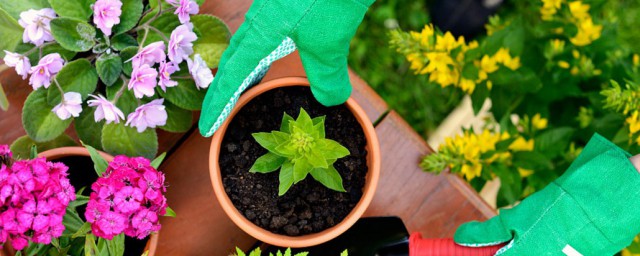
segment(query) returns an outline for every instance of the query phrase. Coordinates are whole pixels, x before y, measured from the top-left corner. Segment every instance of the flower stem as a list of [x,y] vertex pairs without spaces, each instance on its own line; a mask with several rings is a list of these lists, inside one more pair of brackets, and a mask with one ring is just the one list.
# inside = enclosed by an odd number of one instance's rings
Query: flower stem
[[123,75],[120,76],[123,81],[123,85],[122,86],[118,91],[114,97],[114,98],[112,101],[113,104],[115,105],[120,97],[121,97],[124,92],[124,91],[127,87],[128,83],[127,78]]
[[34,46],[34,47],[23,54],[21,55],[26,56],[27,56],[33,53],[34,51],[39,50],[41,51],[44,47],[55,44],[55,42],[47,42],[49,43],[45,43],[39,46]]
[[165,36],[165,34],[158,29],[152,26],[148,26],[148,28],[152,30],[161,36],[165,42],[166,40],[167,44],[170,40]]
[[149,28],[147,27],[145,28],[144,29],[144,34],[143,38],[140,43],[139,46],[138,52],[139,51],[143,48],[143,47],[147,38],[149,30]]
[[64,103],[64,92],[62,88],[57,80],[57,76],[53,78],[55,84],[61,95],[61,103]]

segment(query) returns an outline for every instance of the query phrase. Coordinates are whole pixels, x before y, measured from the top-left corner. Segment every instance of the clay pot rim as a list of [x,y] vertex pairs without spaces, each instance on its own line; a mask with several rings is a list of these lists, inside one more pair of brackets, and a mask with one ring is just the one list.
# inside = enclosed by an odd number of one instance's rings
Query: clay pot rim
[[320,232],[301,236],[289,236],[273,233],[256,225],[244,217],[235,207],[225,192],[220,173],[218,162],[221,144],[228,126],[240,109],[254,98],[267,91],[282,87],[309,86],[309,81],[303,77],[286,77],[269,81],[258,85],[243,94],[227,119],[220,128],[213,136],[209,155],[210,175],[215,195],[222,208],[232,221],[244,231],[261,241],[276,246],[297,248],[317,245],[328,241],[338,236],[346,231],[362,216],[372,200],[376,190],[379,178],[381,165],[379,141],[372,123],[362,108],[361,108],[351,96],[345,104],[360,124],[366,137],[367,162],[369,169],[367,173],[366,180],[361,199],[346,217],[339,223],[332,227]]
[[[78,156],[91,157],[87,149],[83,147],[77,146],[73,146],[71,147],[62,147],[44,151],[38,154],[38,157],[43,157],[50,161],[54,161],[61,158],[73,156]],[[159,235],[160,231],[150,235],[148,242],[145,247],[144,251],[150,251],[147,255],[151,256],[155,255],[156,249],[158,246]],[[101,151],[97,151],[103,158],[109,162],[113,161],[114,156]]]

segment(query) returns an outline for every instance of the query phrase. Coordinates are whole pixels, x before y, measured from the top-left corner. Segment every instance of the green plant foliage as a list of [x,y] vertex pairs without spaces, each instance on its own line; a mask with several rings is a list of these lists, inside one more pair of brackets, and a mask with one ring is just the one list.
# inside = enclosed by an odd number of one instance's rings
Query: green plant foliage
[[101,81],[107,86],[113,85],[118,79],[122,70],[122,61],[119,55],[114,53],[106,53],[99,56],[96,61],[96,69]]
[[102,131],[102,145],[104,150],[109,153],[122,154],[129,156],[141,156],[152,160],[158,151],[158,140],[156,131],[152,129],[148,129],[139,134],[135,128],[125,126],[125,123],[113,123],[109,124],[105,124]]
[[280,168],[279,178],[280,182],[279,189],[279,196],[284,195],[292,185],[302,181],[309,173],[315,179],[330,189],[341,192],[345,192],[340,175],[333,166],[336,160],[349,155],[348,149],[333,140],[325,139],[324,117],[311,118],[305,110],[301,109],[298,117],[295,121],[290,115],[284,114],[280,130],[269,133],[264,132],[252,134],[256,141],[269,152],[257,159],[251,168],[249,172],[268,173],[272,172]]
[[124,48],[120,53],[120,56],[123,63],[122,64],[122,69],[124,74],[128,76],[130,76],[132,72],[133,69],[131,60],[130,62],[129,60],[135,56],[138,50],[138,47],[132,46]]
[[[269,256],[307,256],[310,254],[307,252],[300,252],[293,254],[291,248],[288,248],[283,252],[279,250],[275,253],[277,254],[269,253]],[[262,252],[260,248],[257,248],[247,254],[245,253],[240,249],[236,247],[236,252],[235,256],[261,256]],[[348,250],[344,250],[340,255],[341,256],[348,256]]]
[[63,47],[68,50],[76,52],[84,52],[90,50],[95,44],[96,29],[93,26],[85,22],[67,18],[57,18],[50,21],[51,32],[55,40]]
[[66,134],[63,134],[58,137],[50,141],[46,142],[39,143],[35,141],[28,136],[23,136],[17,139],[12,143],[10,148],[12,152],[15,159],[30,159],[30,154],[31,148],[35,145],[38,151],[42,152],[48,150],[61,147],[73,146],[77,145],[75,141]]
[[47,91],[41,89],[32,92],[27,98],[24,104],[22,115],[22,123],[25,130],[31,139],[37,142],[46,142],[55,139],[63,133],[71,123],[72,119],[61,120],[50,110],[54,107],[47,104]]
[[120,23],[114,26],[112,32],[113,35],[117,35],[128,31],[135,27],[139,20],[142,14],[144,8],[143,1],[139,0],[122,0],[122,13],[120,17]]
[[137,47],[138,45],[136,39],[132,36],[128,34],[121,34],[114,36],[111,40],[111,46],[114,50],[121,51],[127,48],[128,47]]
[[[0,41],[0,49],[5,49],[11,52],[22,40],[22,33],[23,29],[14,18],[13,18],[4,10],[0,8],[0,38],[3,38]],[[0,57],[4,57],[5,55],[4,51],[0,52]]]
[[[160,34],[153,30],[148,30],[148,34],[143,45],[144,46],[154,42],[161,41],[165,41],[165,45],[169,43],[166,39],[170,38],[171,32],[177,27],[181,24],[177,16],[171,13],[163,13],[156,19],[148,25],[156,29],[162,33]],[[144,39],[144,36],[138,36],[138,43],[142,44],[142,40]],[[138,33],[146,33],[145,31],[141,31]]]
[[98,153],[96,149],[88,145],[84,144],[82,145],[88,150],[91,159],[94,164],[94,169],[98,177],[102,177],[102,174],[106,171],[108,166],[108,162]]
[[193,23],[194,27],[198,34],[198,38],[194,43],[193,49],[195,54],[200,54],[203,59],[207,64],[208,67],[213,69],[217,67],[222,54],[229,44],[229,42],[231,35],[229,30],[225,23],[216,17],[208,15],[196,15],[190,18],[192,23]]
[[183,109],[195,111],[202,109],[202,103],[206,94],[207,89],[202,89],[198,88],[193,80],[189,79],[185,79],[175,78],[174,80],[179,84],[174,87],[170,87],[166,89],[166,93],[159,88],[156,88],[156,91],[164,98],[175,105]]
[[165,125],[158,128],[163,130],[176,133],[180,133],[188,131],[192,127],[193,121],[193,116],[191,111],[183,109],[171,103],[172,102],[165,101],[164,103],[166,112],[168,116],[167,121]]
[[96,0],[48,0],[51,6],[59,17],[73,18],[78,20],[85,21],[89,19],[93,12],[91,6]]
[[9,107],[9,103],[8,98],[7,98],[3,88],[2,84],[0,84],[0,109],[4,110],[2,111],[7,111]]
[[96,89],[98,81],[98,76],[95,69],[87,59],[79,59],[68,63],[63,67],[52,82],[52,84],[47,91],[47,101],[49,105],[54,106],[60,103],[62,98],[60,91],[54,83],[57,81],[64,92],[77,92],[81,94],[83,100],[87,98],[89,94],[93,93]]

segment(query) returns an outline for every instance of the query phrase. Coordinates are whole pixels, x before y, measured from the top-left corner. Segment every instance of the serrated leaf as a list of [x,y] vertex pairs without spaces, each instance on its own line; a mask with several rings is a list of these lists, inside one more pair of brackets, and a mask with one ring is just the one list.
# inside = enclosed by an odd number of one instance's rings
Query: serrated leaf
[[255,163],[251,166],[250,172],[255,173],[255,172],[262,173],[267,173],[272,172],[280,168],[286,159],[286,158],[282,157],[270,152],[269,152],[264,155],[258,158]]
[[158,128],[167,131],[177,133],[187,132],[191,128],[193,124],[193,116],[191,111],[180,108],[168,101],[165,101],[164,103],[167,114],[167,120],[165,125]]
[[[58,82],[64,92],[77,92],[81,94],[83,101],[87,98],[89,94],[93,93],[96,89],[98,81],[98,76],[91,63],[86,59],[79,59],[68,63],[62,68],[55,78]],[[61,102],[61,95],[59,90],[53,86],[48,91],[47,100],[49,105],[55,106]]]
[[96,0],[48,0],[51,6],[59,17],[73,18],[78,20],[85,21],[89,19],[93,12],[91,6]]
[[199,53],[209,68],[215,68],[217,67],[222,54],[228,46],[231,35],[229,30],[225,23],[218,18],[211,15],[203,14],[195,15],[190,18],[195,30],[199,31],[200,36],[194,43],[193,47],[195,55]]
[[178,85],[174,87],[169,87],[166,92],[158,91],[161,96],[177,106],[184,109],[194,111],[200,110],[202,107],[202,103],[206,94],[207,90],[205,89],[198,89],[196,86],[194,81],[190,79],[175,79],[178,83]]
[[279,173],[279,196],[281,196],[285,194],[293,184],[294,180],[293,175],[293,165],[290,161],[285,161],[282,166]]
[[28,135],[36,142],[45,142],[50,141],[58,137],[65,131],[72,121],[72,117],[66,120],[61,120],[55,113],[51,111],[53,107],[47,104],[47,90],[36,90],[29,95],[25,101],[22,114],[22,120],[23,126]]
[[50,141],[41,143],[36,142],[26,135],[18,138],[11,144],[10,148],[13,154],[15,159],[29,159],[30,151],[33,145],[37,146],[38,151],[42,152],[48,150],[61,147],[73,146],[77,145],[75,141],[66,134],[63,134],[58,137]]
[[50,21],[51,32],[55,40],[63,47],[68,50],[78,52],[84,52],[90,50],[95,44],[95,40],[96,33],[95,28],[88,23],[68,18],[57,18]]
[[4,50],[10,51],[14,51],[16,47],[22,40],[23,29],[13,17],[3,9],[0,9],[0,37],[3,40],[0,40],[0,58],[5,56]]
[[0,82],[0,109],[4,110],[2,111],[7,111],[9,107],[9,103],[8,98],[7,98],[2,85]]
[[139,0],[121,0],[122,4],[122,9],[121,7],[122,12],[120,16],[120,23],[114,26],[112,30],[112,35],[117,35],[128,31],[135,27],[141,17],[144,8],[143,1]]
[[138,43],[134,37],[128,34],[121,34],[114,36],[111,40],[111,47],[116,50],[121,51],[127,48],[128,47],[137,47]]
[[348,149],[337,142],[333,140],[325,139],[317,143],[316,147],[318,147],[318,152],[322,152],[322,156],[323,156],[327,159],[338,159],[349,155],[350,153]]
[[[153,30],[149,30],[148,34],[143,46],[145,46],[151,43],[161,41],[165,41],[165,45],[169,43],[164,38],[170,38],[171,32],[177,27],[181,24],[177,16],[170,12],[161,14],[158,18],[149,24],[150,26],[155,28],[163,34],[159,34]],[[142,44],[143,36],[138,36],[138,43]],[[138,33],[143,34],[142,30]]]
[[282,121],[281,123],[280,130],[281,132],[290,133],[290,128],[289,126],[290,122],[295,121],[292,117],[285,112],[283,115]]
[[94,165],[94,169],[98,176],[98,177],[102,177],[102,174],[107,170],[108,166],[108,162],[98,153],[96,149],[88,145],[84,144],[83,145],[88,151],[90,155],[90,157]]
[[114,53],[108,54],[103,54],[98,57],[96,61],[96,68],[98,75],[103,83],[107,86],[113,85],[118,79],[122,70],[122,61],[119,55]]
[[314,168],[310,173],[313,178],[321,183],[328,188],[340,192],[346,192],[345,188],[344,190],[342,179],[340,175],[333,165],[332,165],[325,169],[319,168]]
[[132,65],[132,61],[129,60],[132,58],[137,54],[138,48],[139,47],[128,47],[124,49],[123,49],[120,54],[122,62],[122,67],[123,71],[127,76],[131,76],[132,70],[133,70]]
[[158,169],[164,160],[164,159],[166,156],[166,151],[159,155],[159,156],[154,159],[153,160],[150,164],[153,168]]
[[102,131],[105,121],[103,120],[96,122],[94,116],[95,112],[95,108],[88,107],[85,103],[83,106],[83,111],[81,112],[79,117],[75,118],[74,126],[77,134],[80,140],[86,144],[91,146],[97,149],[102,149],[101,139]]
[[102,144],[105,151],[113,155],[141,156],[150,159],[154,158],[158,150],[158,141],[155,129],[146,129],[143,133],[138,133],[136,129],[131,127],[125,126],[125,124],[121,122],[122,123],[115,123],[107,124],[103,127],[102,136]]
[[166,212],[164,216],[167,217],[175,217],[177,216],[174,210],[169,207],[167,207],[166,210]]

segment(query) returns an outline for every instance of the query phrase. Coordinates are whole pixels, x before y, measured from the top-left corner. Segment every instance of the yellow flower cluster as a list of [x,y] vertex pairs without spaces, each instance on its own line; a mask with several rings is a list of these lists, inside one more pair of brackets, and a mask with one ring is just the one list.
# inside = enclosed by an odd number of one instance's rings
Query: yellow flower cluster
[[493,56],[485,55],[479,60],[475,60],[474,64],[478,69],[478,78],[474,81],[466,78],[462,78],[460,84],[460,88],[464,91],[470,94],[475,90],[476,85],[485,81],[487,82],[487,86],[490,90],[492,87],[492,81],[487,81],[488,75],[498,70],[499,68],[498,64],[501,64],[508,68],[512,70],[518,69],[521,65],[519,57],[512,57],[509,52],[509,49],[504,48],[500,48]]
[[[632,113],[632,115],[627,118],[626,121],[629,125],[630,138],[633,138],[634,135],[640,131],[640,119],[639,112],[640,111],[636,110]],[[636,138],[636,142],[640,145],[640,137]]]
[[540,11],[543,20],[551,20],[556,13],[561,8],[562,0],[542,0],[543,4],[543,6]]
[[588,11],[590,7],[588,4],[584,4],[580,1],[574,1],[569,4],[569,8],[572,15],[574,19],[574,24],[577,26],[578,30],[577,34],[572,38],[570,40],[574,45],[579,46],[583,46],[588,45],[599,38],[600,38],[603,26],[601,25],[595,25]]

